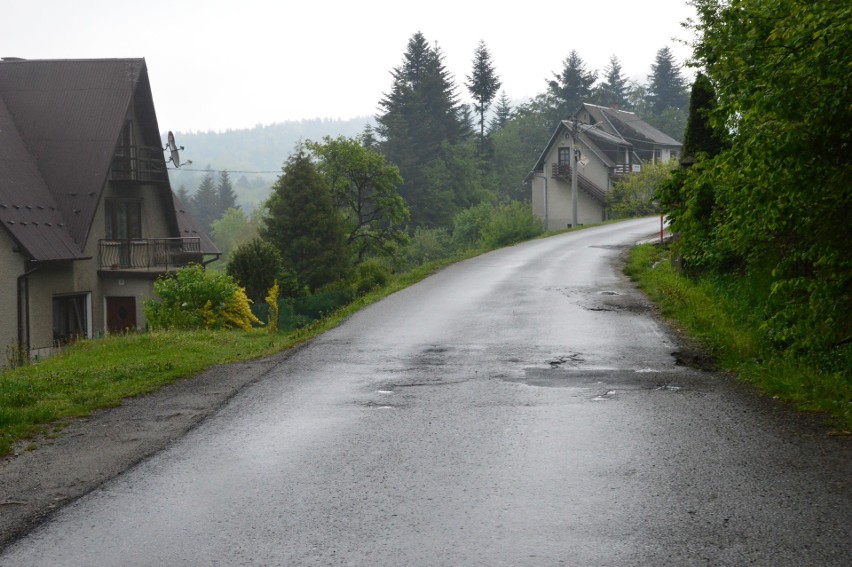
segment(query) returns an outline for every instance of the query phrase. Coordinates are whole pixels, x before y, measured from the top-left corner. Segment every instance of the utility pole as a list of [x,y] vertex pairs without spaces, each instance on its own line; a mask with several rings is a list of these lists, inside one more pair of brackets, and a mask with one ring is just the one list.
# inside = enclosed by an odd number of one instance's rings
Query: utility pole
[[578,197],[577,174],[577,166],[579,159],[579,155],[580,151],[577,144],[578,124],[576,117],[572,120],[572,134],[571,163],[572,217],[572,228],[578,227]]

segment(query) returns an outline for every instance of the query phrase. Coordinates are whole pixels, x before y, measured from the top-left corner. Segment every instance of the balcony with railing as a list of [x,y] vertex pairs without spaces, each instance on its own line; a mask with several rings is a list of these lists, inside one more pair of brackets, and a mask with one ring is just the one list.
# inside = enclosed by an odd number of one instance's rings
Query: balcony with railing
[[641,166],[638,164],[627,164],[621,163],[611,168],[611,175],[613,179],[622,179],[627,176],[633,173],[639,173]]
[[146,146],[131,146],[128,150],[124,148],[114,156],[111,171],[111,179],[117,181],[162,182],[169,181],[162,148]]
[[99,240],[99,263],[101,271],[166,272],[173,271],[190,263],[202,263],[202,257],[200,237],[184,237],[183,238],[113,239]]

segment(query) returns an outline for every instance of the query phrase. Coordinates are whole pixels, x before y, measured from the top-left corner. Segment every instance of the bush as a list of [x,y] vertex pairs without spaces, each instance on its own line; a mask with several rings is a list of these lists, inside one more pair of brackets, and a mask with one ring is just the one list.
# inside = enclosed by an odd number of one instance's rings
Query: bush
[[481,204],[465,209],[454,216],[453,223],[453,227],[452,238],[454,243],[459,250],[478,248],[482,245],[482,235],[484,228],[490,223],[496,207],[489,203],[481,203]]
[[154,282],[154,291],[160,297],[160,301],[152,300],[146,302],[144,307],[149,326],[156,329],[239,328],[249,330],[252,325],[261,323],[250,311],[251,302],[240,287],[230,275],[205,271],[202,266],[194,264],[178,270],[176,274],[161,276]]
[[443,228],[427,228],[417,227],[410,243],[403,251],[401,258],[401,269],[410,269],[432,261],[446,258],[452,255],[455,251],[452,240],[447,230]]
[[493,248],[504,246],[535,237],[543,233],[543,226],[541,220],[534,215],[529,204],[518,201],[511,201],[499,205],[495,208],[489,220],[482,230],[482,242],[487,246]]
[[353,284],[353,290],[356,295],[363,295],[377,287],[384,286],[389,280],[391,275],[391,271],[385,263],[378,259],[368,259],[357,266],[355,273],[355,280]]
[[231,253],[226,268],[226,273],[232,277],[244,287],[249,298],[256,303],[260,303],[264,298],[267,292],[281,276],[283,262],[280,253],[273,244],[260,238],[255,238],[239,246]]
[[614,183],[607,196],[607,204],[609,208],[609,216],[613,219],[622,219],[646,216],[659,213],[659,209],[655,201],[657,188],[668,181],[671,177],[675,162],[665,163],[659,162],[643,164],[640,172],[628,176]]

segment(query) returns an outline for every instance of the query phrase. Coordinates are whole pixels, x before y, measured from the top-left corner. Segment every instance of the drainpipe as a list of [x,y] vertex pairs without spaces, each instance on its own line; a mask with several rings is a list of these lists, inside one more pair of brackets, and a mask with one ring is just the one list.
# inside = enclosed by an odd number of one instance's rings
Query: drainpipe
[[17,308],[18,330],[18,349],[19,353],[25,353],[29,358],[30,346],[29,304],[28,279],[30,275],[38,270],[39,266],[26,271],[17,278]]

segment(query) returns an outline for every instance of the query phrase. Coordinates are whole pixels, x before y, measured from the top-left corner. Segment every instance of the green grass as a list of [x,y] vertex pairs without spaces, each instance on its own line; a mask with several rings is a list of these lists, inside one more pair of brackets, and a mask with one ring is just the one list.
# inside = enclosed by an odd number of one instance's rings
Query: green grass
[[685,277],[672,268],[667,251],[655,245],[643,245],[632,249],[625,271],[660,308],[663,314],[675,326],[700,343],[722,370],[733,372],[742,380],[754,385],[769,395],[794,404],[802,410],[827,413],[836,421],[838,432],[847,433],[852,431],[852,396],[850,363],[852,359],[852,349],[848,344],[831,353],[811,354],[784,352],[774,349],[761,331],[761,306],[768,292],[767,282],[736,277],[708,277],[694,281]]
[[291,348],[336,326],[353,313],[386,296],[416,283],[449,264],[477,255],[482,251],[472,251],[447,259],[432,262],[392,278],[387,285],[363,296],[311,325],[291,332],[268,333],[263,327],[250,331],[161,331],[113,336],[78,342],[55,356],[18,368],[0,371],[0,456],[8,454],[16,442],[42,434],[52,436],[62,429],[64,419],[90,415],[96,409],[119,406],[122,399],[148,393],[177,380],[193,376],[212,366],[260,358]]

